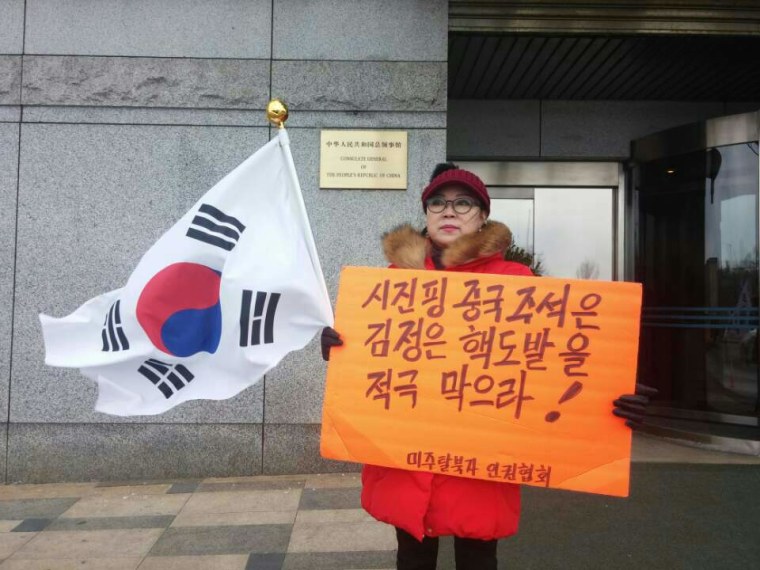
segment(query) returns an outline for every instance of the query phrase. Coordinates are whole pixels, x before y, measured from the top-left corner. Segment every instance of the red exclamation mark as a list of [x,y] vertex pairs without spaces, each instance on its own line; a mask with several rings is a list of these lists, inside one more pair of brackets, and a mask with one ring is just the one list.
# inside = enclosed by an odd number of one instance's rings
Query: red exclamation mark
[[[581,392],[583,388],[583,384],[581,382],[575,381],[564,393],[559,400],[558,403],[561,404],[577,396]],[[550,422],[554,422],[559,419],[560,415],[561,415],[559,411],[552,411],[547,413],[545,417],[545,421]]]

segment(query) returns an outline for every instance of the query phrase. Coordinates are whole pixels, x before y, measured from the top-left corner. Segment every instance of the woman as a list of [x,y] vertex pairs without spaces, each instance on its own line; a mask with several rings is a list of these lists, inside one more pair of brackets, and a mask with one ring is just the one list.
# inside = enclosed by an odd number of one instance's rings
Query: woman
[[[520,508],[519,485],[368,465],[362,472],[362,507],[375,518],[395,526],[398,540],[397,569],[402,570],[435,570],[439,536],[451,535],[455,537],[456,570],[496,570],[496,540],[517,532]],[[403,225],[382,237],[384,252],[392,267],[527,276],[533,275],[528,266],[504,260],[504,253],[511,243],[511,232],[505,225],[488,220],[490,199],[486,186],[475,174],[448,163],[438,165],[422,194],[422,203],[426,218],[426,226],[422,233]],[[615,401],[614,414],[627,419],[626,423],[631,426],[641,421],[647,400],[646,396],[626,395]],[[322,355],[328,360],[330,347],[342,344],[338,333],[329,327],[322,332]]]

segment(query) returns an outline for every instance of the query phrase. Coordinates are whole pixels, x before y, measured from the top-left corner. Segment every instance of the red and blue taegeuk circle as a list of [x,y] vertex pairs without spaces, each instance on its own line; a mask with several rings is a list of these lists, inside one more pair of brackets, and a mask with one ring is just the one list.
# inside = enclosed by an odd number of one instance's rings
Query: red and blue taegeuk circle
[[137,301],[136,317],[144,331],[156,348],[172,356],[185,357],[201,352],[214,353],[220,344],[222,319],[219,293],[221,280],[220,273],[204,265],[186,262],[169,265],[152,277],[144,287]]

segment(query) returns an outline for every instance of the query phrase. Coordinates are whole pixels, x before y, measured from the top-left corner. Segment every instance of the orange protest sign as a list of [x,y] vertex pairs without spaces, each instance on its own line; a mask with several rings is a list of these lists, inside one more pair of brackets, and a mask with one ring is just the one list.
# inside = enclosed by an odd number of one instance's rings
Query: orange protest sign
[[462,273],[347,267],[341,273],[335,325],[345,343],[331,351],[323,411],[321,451],[328,458],[467,477],[621,496],[628,495],[631,435],[623,421],[611,414],[613,398],[634,391],[642,288],[637,284]]

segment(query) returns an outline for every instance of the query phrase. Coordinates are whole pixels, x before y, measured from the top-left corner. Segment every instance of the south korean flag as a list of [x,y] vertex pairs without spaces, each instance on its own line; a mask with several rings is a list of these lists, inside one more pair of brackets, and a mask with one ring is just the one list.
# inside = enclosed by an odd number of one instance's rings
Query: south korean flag
[[289,148],[288,134],[283,131],[219,182],[143,256],[124,287],[92,299],[68,317],[57,319],[40,314],[46,350],[47,365],[78,368],[100,386],[95,410],[119,416],[159,414],[187,400],[229,398],[255,383],[290,351],[302,348],[321,328],[333,324],[332,311]]

